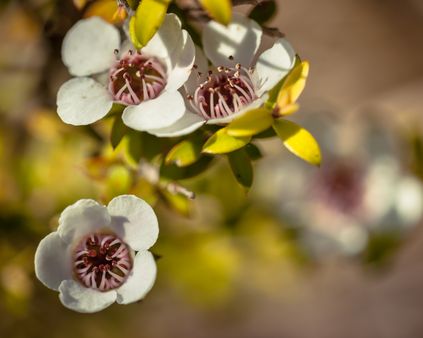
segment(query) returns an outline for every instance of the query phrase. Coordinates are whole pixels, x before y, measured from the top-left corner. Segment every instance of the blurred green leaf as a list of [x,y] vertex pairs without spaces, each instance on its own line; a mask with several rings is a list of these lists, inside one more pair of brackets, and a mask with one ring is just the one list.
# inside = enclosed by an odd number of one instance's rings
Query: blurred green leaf
[[244,114],[239,117],[235,119],[226,127],[227,133],[232,136],[239,137],[252,136],[261,132],[272,126],[273,120],[271,113],[269,109],[265,107],[260,107],[262,108],[253,109],[244,113]]
[[250,136],[242,137],[235,137],[227,134],[226,128],[222,128],[210,137],[204,145],[202,152],[212,154],[223,154],[231,152],[239,149],[243,147],[250,142],[251,138]]
[[174,180],[179,180],[191,178],[197,176],[207,170],[212,162],[213,158],[209,156],[202,156],[198,161],[191,165],[184,167],[179,167],[173,164],[171,165],[167,165],[163,164],[160,169],[160,176],[167,179]]
[[306,130],[300,126],[290,121],[282,119],[278,119],[274,121],[273,127],[287,149],[297,156],[311,164],[316,166],[320,166],[321,162],[321,154],[319,146],[317,142],[311,134]]
[[159,138],[144,132],[137,132],[129,129],[127,134],[129,139],[128,150],[130,156],[135,162],[139,162],[141,158],[143,158],[150,161],[163,152],[169,145],[169,140],[163,138]]
[[163,22],[165,18],[169,4],[170,4],[171,0],[142,0],[136,11],[135,15],[131,19],[129,24],[131,40],[136,48],[140,48],[146,45],[158,30]]
[[129,128],[123,123],[121,116],[116,116],[115,120],[114,120],[111,132],[111,143],[114,150],[120,143],[127,132]]
[[277,7],[276,2],[273,0],[269,0],[267,1],[262,1],[257,4],[251,11],[248,16],[253,20],[260,24],[263,24],[270,20],[276,13]]
[[276,133],[272,126],[266,130],[256,135],[254,135],[254,139],[264,139],[274,137],[276,136]]
[[199,137],[193,137],[193,138],[185,140],[174,146],[167,155],[165,159],[165,162],[167,165],[172,163],[180,167],[184,167],[190,165],[194,163],[201,157],[202,143],[202,139]]
[[260,159],[264,156],[263,155],[260,149],[255,144],[251,143],[250,143],[246,145],[244,149],[245,149],[248,155],[252,161],[255,161]]
[[182,215],[187,217],[190,216],[191,212],[191,208],[192,204],[190,200],[186,197],[180,194],[175,194],[168,192],[170,191],[162,190],[160,193],[166,205],[176,212]]
[[247,153],[244,149],[241,149],[228,154],[228,159],[233,173],[238,182],[246,188],[250,188],[253,182],[253,168],[251,160]]
[[212,18],[216,21],[224,25],[228,25],[232,19],[232,7],[231,0],[200,0],[200,2],[203,7]]

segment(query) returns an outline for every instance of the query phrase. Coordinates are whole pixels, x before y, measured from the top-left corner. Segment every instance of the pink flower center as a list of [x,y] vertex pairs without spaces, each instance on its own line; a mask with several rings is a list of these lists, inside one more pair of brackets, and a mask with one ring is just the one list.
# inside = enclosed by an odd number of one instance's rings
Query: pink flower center
[[104,292],[121,286],[125,281],[132,269],[133,264],[130,249],[120,238],[113,234],[107,234],[93,233],[82,239],[77,246],[74,252],[73,259],[73,266],[76,277],[80,283],[86,287],[98,290]]
[[207,80],[199,85],[194,94],[187,97],[195,111],[206,120],[226,117],[238,112],[243,107],[251,103],[258,97],[255,92],[253,83],[250,76],[251,71],[238,64],[233,68],[217,67],[217,74],[210,71]]
[[166,86],[166,68],[159,60],[153,57],[148,57],[138,52],[129,51],[119,60],[117,60],[110,70],[109,75],[109,83],[108,88],[115,101],[127,105],[137,105],[144,101],[156,98]]

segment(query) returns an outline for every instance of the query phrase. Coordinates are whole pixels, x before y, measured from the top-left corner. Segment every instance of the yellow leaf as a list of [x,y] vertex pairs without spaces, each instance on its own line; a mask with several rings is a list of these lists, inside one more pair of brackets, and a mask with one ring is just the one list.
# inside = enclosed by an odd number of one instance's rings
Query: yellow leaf
[[226,128],[222,128],[210,137],[204,145],[202,152],[212,154],[223,154],[231,152],[239,149],[243,147],[250,142],[251,138],[250,136],[242,137],[235,137],[227,134]]
[[304,61],[299,64],[289,73],[280,90],[276,102],[276,108],[280,116],[291,114],[294,111],[285,108],[288,106],[292,106],[298,99],[305,87],[307,78],[309,73],[309,63],[306,61]]
[[257,134],[269,128],[273,124],[273,119],[271,115],[271,112],[268,108],[262,107],[248,111],[244,114],[232,121],[226,128],[229,135],[237,137],[248,136],[252,136]]
[[195,138],[191,140],[186,140],[174,146],[167,155],[165,159],[166,166],[173,163],[179,167],[183,167],[188,166],[196,162],[200,158],[201,154],[201,141]]
[[142,0],[136,11],[134,18],[130,24],[130,31],[131,39],[135,36],[137,40],[132,42],[135,44],[140,44],[141,46],[145,46],[159,29],[165,18],[169,4],[170,4],[171,0]]
[[227,25],[231,22],[232,18],[232,7],[231,0],[200,0],[200,2],[204,8],[212,18],[223,25]]
[[118,7],[115,0],[98,0],[91,4],[85,12],[84,17],[98,16],[104,19],[104,20],[113,24],[119,23],[124,21],[126,17],[126,12],[124,8]]
[[297,156],[308,162],[313,165],[320,166],[321,162],[321,154],[319,146],[317,142],[311,134],[306,130],[300,126],[290,121],[282,119],[274,120],[273,128],[279,137],[283,142],[287,149]]

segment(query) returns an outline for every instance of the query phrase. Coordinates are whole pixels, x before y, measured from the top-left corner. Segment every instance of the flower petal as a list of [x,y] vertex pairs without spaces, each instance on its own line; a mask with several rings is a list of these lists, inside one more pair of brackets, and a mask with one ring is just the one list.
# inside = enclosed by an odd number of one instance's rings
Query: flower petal
[[153,255],[148,251],[141,251],[135,256],[132,273],[121,287],[117,289],[117,303],[124,304],[135,302],[145,297],[146,294],[150,291],[154,284],[156,278],[157,270],[156,264]]
[[208,62],[203,52],[200,48],[196,46],[195,49],[195,61],[194,63],[196,68],[191,72],[190,76],[184,85],[187,93],[193,94],[200,84],[207,80],[208,71],[209,67],[208,66]]
[[[222,66],[231,67],[240,62],[245,68],[250,66],[257,51],[261,43],[262,31],[259,25],[254,21],[249,19],[242,15],[234,13],[233,21],[227,27],[214,21],[209,22],[204,29],[203,34],[203,44],[205,53],[215,66]],[[233,60],[228,59],[232,56]]]
[[203,118],[196,114],[186,111],[184,115],[172,125],[168,127],[159,129],[149,130],[149,133],[159,137],[173,137],[187,135],[201,127],[206,122]]
[[67,207],[62,213],[59,220],[59,226],[57,231],[63,241],[67,243],[72,243],[74,239],[76,239],[80,237],[96,231],[100,229],[109,227],[111,222],[111,218],[106,207],[99,204],[96,201],[88,199],[82,199],[72,205]]
[[165,61],[168,67],[168,71],[171,69],[177,64],[179,56],[184,46],[184,39],[181,27],[181,22],[175,14],[167,14],[163,23],[159,30],[141,51],[144,54],[157,57]]
[[141,131],[148,131],[152,129],[156,129],[168,127],[182,117],[185,111],[185,104],[181,94],[178,92],[170,92],[164,91],[161,95],[154,99],[142,102],[138,105],[125,108],[122,118],[124,123],[130,128]]
[[116,301],[117,295],[115,289],[107,292],[102,292],[89,288],[85,287],[73,280],[64,280],[59,287],[59,298],[64,306],[72,310],[82,313],[92,313],[100,311],[109,306]]
[[289,42],[285,39],[279,39],[272,47],[261,54],[257,61],[254,74],[258,79],[260,83],[257,92],[259,96],[273,88],[282,78],[286,76],[293,67],[295,63],[296,54]]
[[101,72],[109,68],[115,60],[114,50],[119,48],[120,42],[120,36],[118,31],[114,26],[109,24],[97,17],[91,17],[91,18],[80,20],[70,29],[63,40],[62,51],[62,57],[64,64],[68,67],[71,74],[77,76],[85,76]]
[[110,110],[113,104],[113,100],[105,87],[91,78],[75,78],[66,82],[61,86],[57,95],[57,112],[60,117],[65,123],[75,125],[87,125],[96,122],[105,116]]
[[183,39],[183,46],[177,61],[173,68],[170,72],[168,79],[166,90],[175,91],[181,87],[189,78],[192,70],[195,58],[195,46],[189,34],[184,30],[182,31]]
[[263,104],[263,100],[259,98],[254,101],[237,112],[233,114],[226,117],[221,118],[209,119],[206,124],[226,124],[248,111],[259,107]]
[[153,209],[143,200],[133,195],[123,195],[115,198],[109,203],[108,208],[109,213],[112,217],[112,226],[115,232],[133,249],[137,251],[142,250],[146,250],[152,246],[157,240],[159,231],[158,221]]
[[35,255],[35,273],[37,278],[47,287],[57,291],[61,282],[64,280],[72,278],[72,271],[68,248],[68,245],[62,240],[57,232],[52,232],[42,239],[37,248]]

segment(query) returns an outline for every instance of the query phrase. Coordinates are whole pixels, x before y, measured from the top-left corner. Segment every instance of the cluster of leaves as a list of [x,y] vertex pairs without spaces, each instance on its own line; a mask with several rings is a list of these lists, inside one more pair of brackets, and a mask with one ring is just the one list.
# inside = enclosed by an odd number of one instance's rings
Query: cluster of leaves
[[[284,118],[298,110],[297,100],[304,89],[310,66],[297,57],[296,65],[289,74],[278,83],[269,94],[267,101],[262,107],[249,111],[225,126],[206,126],[188,136],[169,139],[161,139],[148,134],[130,131],[122,122],[120,117],[121,107],[115,106],[115,119],[111,135],[111,144],[116,148],[125,137],[129,139],[129,151],[135,160],[145,159],[159,164],[161,179],[172,181],[190,178],[200,174],[209,168],[215,157],[223,155],[228,161],[235,177],[242,186],[249,188],[253,182],[253,162],[263,156],[259,147],[255,144],[257,140],[278,136],[288,150],[311,164],[319,166],[321,161],[319,146],[311,134],[300,126]],[[194,20],[212,19],[226,25],[231,22],[233,5],[247,3],[257,3],[256,1],[232,1],[228,0],[198,1],[202,8],[195,2],[187,7],[170,0],[118,0],[119,8],[125,7],[125,12],[132,13],[129,22],[129,31],[132,42],[136,48],[141,48],[147,44],[161,26],[167,12],[175,12],[181,19],[184,25],[196,42],[199,34],[190,22]],[[265,27],[266,23],[276,14],[276,1],[260,1],[251,9],[249,16],[261,25],[265,30],[273,30]],[[89,8],[89,13],[94,13]]]

